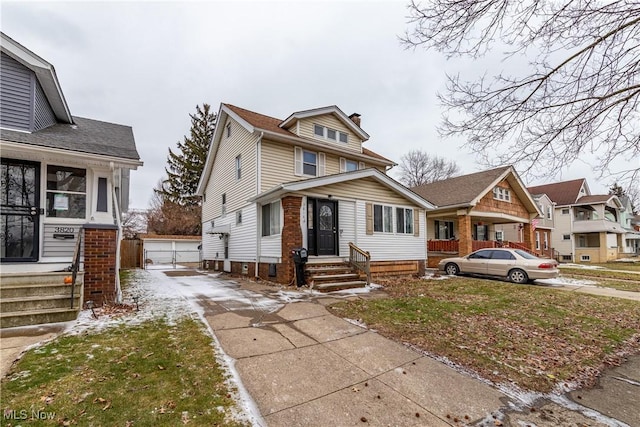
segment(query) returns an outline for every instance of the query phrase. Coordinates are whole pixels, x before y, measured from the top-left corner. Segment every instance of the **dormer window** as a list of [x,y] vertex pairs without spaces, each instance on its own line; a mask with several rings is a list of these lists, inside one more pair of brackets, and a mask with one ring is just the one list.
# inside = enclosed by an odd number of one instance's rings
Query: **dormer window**
[[337,142],[348,143],[348,134],[343,132],[338,131],[321,125],[314,124],[314,135],[322,138]]

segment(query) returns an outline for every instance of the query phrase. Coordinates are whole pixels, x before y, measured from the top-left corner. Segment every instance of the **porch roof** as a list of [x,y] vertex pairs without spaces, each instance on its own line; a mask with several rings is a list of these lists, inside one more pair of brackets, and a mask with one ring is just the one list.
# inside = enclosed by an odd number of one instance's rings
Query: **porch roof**
[[280,184],[267,191],[262,193],[248,201],[262,203],[276,199],[287,193],[307,190],[322,186],[357,180],[365,178],[371,178],[399,194],[416,205],[425,209],[430,210],[436,207],[431,203],[380,171],[374,168],[370,168],[360,170],[291,182]]
[[73,116],[74,124],[59,123],[36,132],[30,133],[4,129],[0,129],[0,137],[2,141],[14,142],[64,150],[135,160],[141,159],[136,148],[132,127]]

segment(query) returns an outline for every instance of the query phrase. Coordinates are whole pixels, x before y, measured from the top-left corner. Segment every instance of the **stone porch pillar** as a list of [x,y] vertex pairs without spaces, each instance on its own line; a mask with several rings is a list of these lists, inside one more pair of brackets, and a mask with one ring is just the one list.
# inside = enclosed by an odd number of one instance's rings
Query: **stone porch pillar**
[[303,240],[302,232],[300,222],[300,213],[302,202],[302,197],[296,196],[287,196],[282,198],[281,203],[283,211],[284,220],[281,239],[282,261],[282,267],[278,273],[277,279],[281,283],[287,284],[291,283],[294,278],[294,264],[291,252],[294,248],[298,248],[302,246]]

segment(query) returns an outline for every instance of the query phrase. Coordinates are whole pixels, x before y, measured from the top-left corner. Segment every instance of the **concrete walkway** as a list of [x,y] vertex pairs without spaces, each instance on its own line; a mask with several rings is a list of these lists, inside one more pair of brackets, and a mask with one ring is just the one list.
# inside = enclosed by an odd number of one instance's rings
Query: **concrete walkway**
[[554,285],[538,284],[538,286],[543,286],[565,291],[575,292],[588,294],[602,296],[626,299],[640,302],[640,292],[628,291],[620,290],[612,288],[601,287],[588,285],[575,285],[571,284],[559,285]]
[[[453,426],[470,425],[493,426],[617,426],[640,425],[640,411],[636,403],[640,381],[633,368],[613,374],[596,389],[576,392],[568,397],[521,396],[509,391],[504,391],[369,330],[330,314],[324,306],[343,299],[385,298],[381,291],[353,295],[300,292],[299,302],[283,303],[277,300],[279,289],[250,282],[236,283],[201,275],[211,289],[226,288],[220,297],[190,292],[194,284],[185,273],[171,279],[176,293],[185,288],[184,296],[198,306],[205,320],[213,331],[223,351],[233,359],[239,379],[261,413],[262,419],[255,422],[262,426]],[[22,348],[18,336],[2,335],[3,376],[5,361],[12,362],[15,354],[37,339],[47,339],[55,331],[39,331],[35,326],[32,333],[23,332]],[[239,297],[228,298],[235,288]]]

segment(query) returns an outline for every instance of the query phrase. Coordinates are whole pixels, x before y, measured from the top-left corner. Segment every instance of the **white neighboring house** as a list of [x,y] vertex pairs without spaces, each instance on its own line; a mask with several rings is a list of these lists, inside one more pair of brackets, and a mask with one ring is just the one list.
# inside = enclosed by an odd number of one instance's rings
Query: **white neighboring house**
[[335,106],[297,112],[282,120],[227,104],[221,104],[216,129],[197,192],[203,199],[203,260],[208,266],[285,283],[291,283],[293,271],[292,249],[303,247],[308,249],[311,262],[337,262],[349,260],[352,245],[370,254],[374,272],[423,272],[426,260],[426,237],[425,210],[432,208],[431,204],[387,175],[386,171],[396,164],[362,146],[370,137],[360,126],[360,115],[348,116]]
[[71,265],[78,236],[92,243],[83,247],[84,282],[87,293],[98,305],[103,299],[113,300],[117,289],[118,248],[121,214],[128,209],[130,171],[142,165],[135,144],[132,127],[72,116],[52,65],[2,32],[1,57],[0,147],[1,151],[1,255],[2,273],[30,273],[60,271]]
[[622,224],[624,207],[619,198],[614,195],[592,195],[585,178],[536,186],[527,188],[533,194],[546,194],[555,205],[554,220],[555,230],[552,236],[552,246],[560,261],[571,262],[585,262],[602,263],[622,257],[624,253],[624,237],[627,232]]

